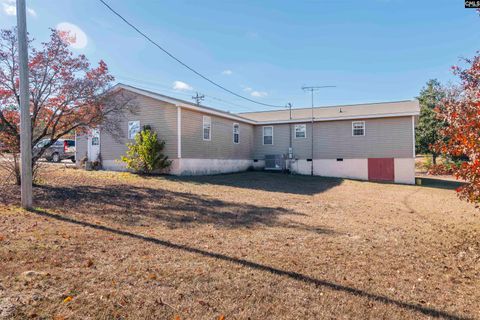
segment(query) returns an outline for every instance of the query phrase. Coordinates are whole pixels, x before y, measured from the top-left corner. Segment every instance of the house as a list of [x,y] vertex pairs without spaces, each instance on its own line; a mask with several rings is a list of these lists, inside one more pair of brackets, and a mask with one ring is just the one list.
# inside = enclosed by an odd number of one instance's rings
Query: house
[[112,90],[124,90],[134,95],[139,110],[134,114],[126,112],[120,125],[123,131],[115,138],[101,129],[91,130],[90,134],[77,136],[77,159],[86,157],[94,162],[100,154],[105,170],[124,170],[124,165],[118,160],[127,150],[126,145],[144,125],[149,125],[165,142],[165,153],[173,160],[170,173],[176,175],[199,175],[235,172],[250,169],[289,169],[292,173],[369,180],[380,180],[410,184],[414,184],[415,162],[415,123],[419,113],[419,101],[403,101],[313,108],[313,121],[312,108],[294,109],[267,111],[235,114],[203,106],[123,84],[118,84]]

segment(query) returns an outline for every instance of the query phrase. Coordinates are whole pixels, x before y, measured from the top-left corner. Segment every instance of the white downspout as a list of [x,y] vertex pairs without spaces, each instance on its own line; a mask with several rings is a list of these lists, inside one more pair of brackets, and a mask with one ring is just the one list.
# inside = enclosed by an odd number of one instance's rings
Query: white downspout
[[177,158],[180,159],[181,159],[182,155],[181,154],[182,145],[181,144],[181,125],[182,127],[181,118],[181,107],[179,106],[177,106]]
[[416,156],[415,149],[416,140],[415,137],[415,116],[412,116],[412,128],[413,150],[413,156],[414,160]]
[[182,126],[181,117],[182,119],[181,107],[177,105],[177,158],[178,166],[177,164],[178,173],[176,174],[181,175],[182,169],[181,171],[182,146],[181,141],[182,143],[182,132],[181,128]]

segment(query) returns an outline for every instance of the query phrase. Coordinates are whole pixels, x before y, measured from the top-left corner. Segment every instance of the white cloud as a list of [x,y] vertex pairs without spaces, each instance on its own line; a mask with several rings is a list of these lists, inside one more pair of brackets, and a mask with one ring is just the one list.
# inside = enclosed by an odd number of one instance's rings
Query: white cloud
[[[7,15],[12,16],[16,16],[16,1],[14,0],[3,0],[3,1],[0,0],[1,3],[2,1],[3,10],[3,12]],[[31,8],[27,7],[27,12],[30,16],[35,17],[37,16],[36,11]]]
[[15,16],[16,14],[16,7],[15,5],[11,5],[7,3],[3,3],[3,12],[8,15],[11,16]]
[[267,92],[263,91],[253,91],[249,94],[251,94],[251,96],[261,98],[261,97],[265,97],[269,94]]
[[83,30],[77,26],[73,24],[66,22],[62,22],[62,23],[57,24],[56,29],[60,31],[64,31],[68,32],[71,37],[70,46],[73,48],[78,49],[82,49],[86,47],[88,43],[88,40],[87,36]]
[[27,9],[28,15],[29,13],[32,17],[36,17],[37,15],[36,11],[31,8],[27,8]]
[[255,97],[260,98],[268,96],[268,93],[264,91],[259,91],[255,90],[250,87],[245,87],[242,89],[246,92],[250,93],[251,96]]
[[189,91],[193,90],[193,87],[186,83],[181,81],[174,81],[173,84],[173,88],[174,90],[185,91]]
[[224,75],[232,75],[233,73],[233,71],[229,69],[225,70],[221,73]]
[[258,32],[252,31],[250,31],[246,33],[246,37],[252,39],[258,39],[260,36]]

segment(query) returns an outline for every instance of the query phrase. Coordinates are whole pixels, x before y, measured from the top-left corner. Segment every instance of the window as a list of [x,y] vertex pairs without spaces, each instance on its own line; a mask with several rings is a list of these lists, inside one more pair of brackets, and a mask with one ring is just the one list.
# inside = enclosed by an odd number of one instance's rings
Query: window
[[365,121],[353,121],[352,124],[352,136],[365,136]]
[[266,145],[273,145],[273,127],[271,126],[266,126],[264,127],[263,128],[263,144]]
[[38,148],[42,148],[43,147],[48,143],[51,141],[49,139],[45,139],[43,140],[42,140],[38,143],[36,147]]
[[238,144],[239,142],[240,132],[240,128],[238,123],[234,123],[233,126],[233,142],[234,144]]
[[91,133],[91,145],[94,146],[99,146],[100,144],[100,133],[99,129],[92,129],[90,135]]
[[138,134],[140,131],[140,121],[129,121],[128,124],[128,139],[134,139],[137,133]]
[[211,117],[207,116],[203,116],[203,140],[211,141]]
[[297,124],[299,125],[295,125],[295,138],[306,138],[306,125],[304,124]]

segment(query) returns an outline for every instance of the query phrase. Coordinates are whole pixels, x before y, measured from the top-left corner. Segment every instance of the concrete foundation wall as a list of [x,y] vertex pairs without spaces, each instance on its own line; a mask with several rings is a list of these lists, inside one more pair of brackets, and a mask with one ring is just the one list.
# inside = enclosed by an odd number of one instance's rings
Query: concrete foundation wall
[[[335,159],[313,159],[314,171],[314,175],[320,176],[346,178],[364,180],[368,180],[368,159],[343,159],[343,161],[338,161]],[[394,158],[394,169],[395,183],[411,184],[415,184],[415,162],[413,158]],[[304,160],[296,160],[291,163],[290,169],[293,173],[307,175],[311,174],[311,162]]]
[[104,160],[103,159],[102,164],[104,170],[113,171],[127,171],[125,164],[126,163],[116,160]]
[[338,177],[355,179],[364,180],[368,180],[368,159],[343,159],[343,161],[338,161],[335,159],[314,159],[314,175],[317,175],[331,177]]
[[[175,175],[207,175],[238,172],[245,171],[252,168],[255,170],[262,170],[266,164],[262,159],[255,162],[251,160],[202,159],[173,159],[172,164],[168,173]],[[330,159],[313,159],[314,171],[314,175],[319,176],[346,178],[364,180],[368,180],[368,159],[345,159],[342,161],[338,161]],[[395,183],[411,184],[415,184],[415,162],[413,158],[394,158],[395,178]],[[291,160],[290,169],[293,173],[304,175],[310,175],[312,162],[304,160]],[[103,167],[105,170],[118,171],[126,171],[125,163],[115,160],[103,160]]]
[[290,165],[290,169],[293,173],[305,175],[309,175],[311,174],[311,170],[312,162],[305,159],[303,160],[300,159],[296,160],[291,160]]
[[[109,171],[128,171],[124,162],[117,160],[103,160],[102,163],[103,169]],[[168,171],[164,172],[167,173],[178,172],[179,163],[178,159],[169,159],[173,162],[172,163]]]
[[411,184],[415,184],[415,158],[394,158],[394,167],[395,183]]
[[265,161],[263,160],[258,160],[255,162],[256,161],[252,161],[252,166],[254,170],[263,170],[265,167]]
[[207,175],[227,173],[246,171],[253,166],[253,160],[241,160],[219,159],[187,159],[183,158],[177,160],[177,165],[170,170],[170,174],[179,175]]

